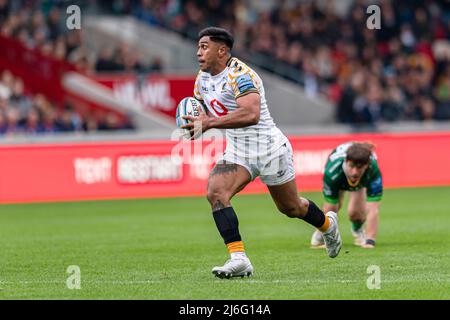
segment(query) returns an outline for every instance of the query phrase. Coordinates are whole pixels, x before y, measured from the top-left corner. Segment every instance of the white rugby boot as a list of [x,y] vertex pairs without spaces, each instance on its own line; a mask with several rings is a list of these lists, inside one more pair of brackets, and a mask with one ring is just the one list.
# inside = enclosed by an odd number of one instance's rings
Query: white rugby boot
[[364,228],[360,228],[360,229],[356,231],[352,229],[351,232],[354,238],[354,244],[358,246],[362,246],[365,245],[366,241],[365,233],[363,229]]
[[338,222],[338,218],[336,212],[330,211],[325,215],[329,218],[330,222],[329,227],[327,231],[323,233],[323,238],[326,245],[327,252],[329,257],[334,258],[338,255],[340,250],[342,246],[342,240],[339,231]]
[[250,261],[246,256],[242,258],[234,258],[227,260],[223,266],[217,266],[212,269],[212,273],[217,277],[222,278],[226,278],[228,279],[234,277],[239,277],[243,278],[245,276],[251,276],[253,273],[253,267]]
[[320,248],[324,248],[326,247],[324,241],[322,232],[316,229],[311,238],[311,248],[315,248],[313,249]]

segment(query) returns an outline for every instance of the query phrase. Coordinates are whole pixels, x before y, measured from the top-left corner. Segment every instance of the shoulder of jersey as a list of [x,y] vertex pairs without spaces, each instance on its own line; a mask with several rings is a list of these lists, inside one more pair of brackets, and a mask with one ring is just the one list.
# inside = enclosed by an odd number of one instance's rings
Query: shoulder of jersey
[[252,72],[254,72],[251,68],[237,58],[230,58],[230,59],[227,64],[228,69],[228,73],[231,79],[232,79],[240,75]]

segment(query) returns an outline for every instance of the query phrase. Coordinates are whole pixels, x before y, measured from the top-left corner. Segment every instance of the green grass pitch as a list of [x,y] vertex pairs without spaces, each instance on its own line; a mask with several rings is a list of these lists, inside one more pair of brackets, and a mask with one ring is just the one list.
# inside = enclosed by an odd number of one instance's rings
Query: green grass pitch
[[[334,259],[327,258],[325,250],[309,249],[309,241],[313,228],[302,221],[288,218],[277,212],[269,195],[239,195],[234,199],[233,204],[240,219],[240,228],[248,254],[255,268],[255,275],[250,278],[226,280],[212,277],[211,268],[224,262],[229,257],[218,233],[205,198],[189,198],[13,205],[0,205],[0,299],[289,299],[450,299],[450,187],[386,190],[382,203],[379,235],[376,249],[368,250],[354,246],[350,232],[350,225],[345,211],[340,212],[340,228],[344,243],[340,255]],[[66,282],[70,274],[66,271],[69,265],[80,266],[81,288],[73,290],[67,288]],[[380,267],[380,289],[368,289],[367,280],[371,275],[366,271],[371,264]],[[305,193],[304,195],[321,204],[321,193]]]

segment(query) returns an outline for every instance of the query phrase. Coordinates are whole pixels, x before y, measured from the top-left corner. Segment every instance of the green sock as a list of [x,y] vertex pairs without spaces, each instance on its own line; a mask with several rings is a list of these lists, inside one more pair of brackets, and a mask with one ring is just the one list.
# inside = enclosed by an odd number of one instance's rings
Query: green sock
[[364,223],[365,222],[357,221],[352,221],[352,229],[353,231],[357,231],[361,229],[361,228]]

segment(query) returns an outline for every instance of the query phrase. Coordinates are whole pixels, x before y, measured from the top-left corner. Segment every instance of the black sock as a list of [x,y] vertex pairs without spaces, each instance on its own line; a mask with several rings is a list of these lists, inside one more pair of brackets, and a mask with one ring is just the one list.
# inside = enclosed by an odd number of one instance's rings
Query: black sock
[[325,216],[321,209],[317,207],[315,203],[308,199],[309,203],[308,210],[306,214],[303,218],[303,220],[317,228],[319,228],[323,226],[325,222]]
[[233,208],[231,206],[213,212],[213,215],[217,228],[223,239],[225,244],[242,240],[239,232],[238,225],[239,225],[237,216]]

